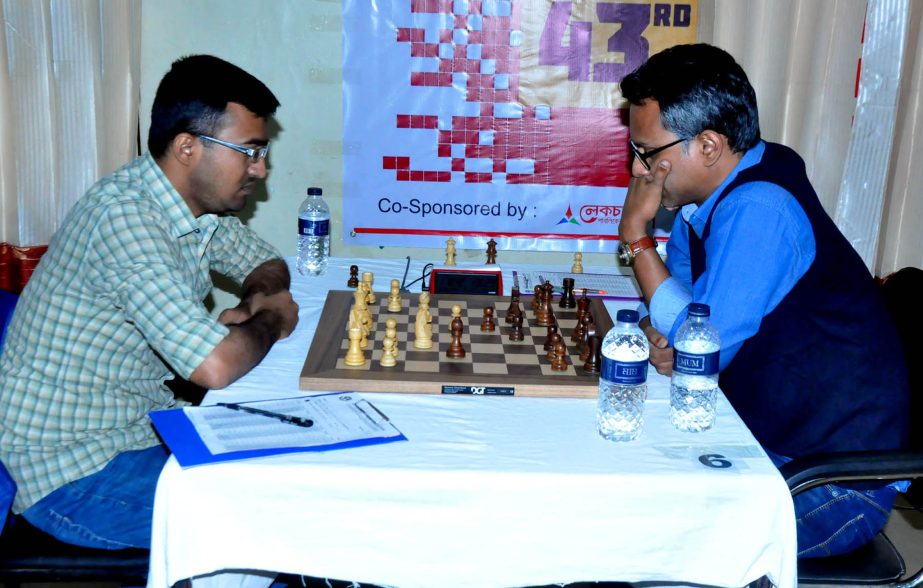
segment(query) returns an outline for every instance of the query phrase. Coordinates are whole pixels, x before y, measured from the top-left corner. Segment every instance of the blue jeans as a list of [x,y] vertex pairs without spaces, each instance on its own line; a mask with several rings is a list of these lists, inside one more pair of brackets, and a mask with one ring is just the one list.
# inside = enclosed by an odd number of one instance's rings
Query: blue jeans
[[[906,481],[868,490],[860,490],[829,484],[807,490],[793,497],[796,518],[798,553],[799,558],[823,557],[847,553],[869,542],[886,524],[898,490],[895,486],[906,485]],[[766,451],[777,467],[791,459]]]
[[34,526],[66,543],[101,549],[119,549],[131,547],[150,548],[154,496],[158,478],[170,453],[162,444],[148,449],[120,453],[99,472],[69,483],[46,496],[26,510],[22,515]]

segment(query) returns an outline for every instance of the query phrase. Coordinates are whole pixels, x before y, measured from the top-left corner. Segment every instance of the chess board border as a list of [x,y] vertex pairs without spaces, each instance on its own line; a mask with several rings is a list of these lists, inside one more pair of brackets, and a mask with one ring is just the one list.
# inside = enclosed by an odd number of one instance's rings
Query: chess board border
[[[598,375],[581,373],[562,377],[508,375],[504,374],[453,374],[404,371],[399,363],[395,368],[372,372],[362,369],[340,369],[336,367],[349,311],[354,300],[352,291],[334,290],[328,293],[316,330],[300,374],[299,387],[304,390],[442,394],[442,386],[502,386],[515,388],[515,396],[593,398],[598,395]],[[498,323],[503,321],[510,300],[507,296],[445,294],[431,296],[431,306],[435,306],[440,298],[462,301],[481,301],[488,299],[493,302],[497,312]],[[590,308],[599,335],[604,336],[613,325],[612,319],[602,300],[591,297]],[[521,296],[522,305],[527,309],[531,301],[531,296]],[[415,295],[402,293],[403,298]]]

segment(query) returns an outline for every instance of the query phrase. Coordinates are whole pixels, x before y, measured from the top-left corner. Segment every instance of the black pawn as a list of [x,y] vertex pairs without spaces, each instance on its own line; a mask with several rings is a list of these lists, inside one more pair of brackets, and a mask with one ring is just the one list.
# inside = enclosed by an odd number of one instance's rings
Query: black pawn
[[512,316],[509,338],[512,341],[523,341],[524,337],[522,323],[523,325],[523,316],[520,312]]
[[359,283],[358,274],[358,265],[351,265],[349,269],[350,273],[349,278],[347,282],[347,287],[352,288],[357,288]]
[[518,287],[512,288],[510,306],[506,313],[505,320],[506,323],[511,323],[512,319],[511,315],[515,312],[520,312],[519,307],[520,291]]

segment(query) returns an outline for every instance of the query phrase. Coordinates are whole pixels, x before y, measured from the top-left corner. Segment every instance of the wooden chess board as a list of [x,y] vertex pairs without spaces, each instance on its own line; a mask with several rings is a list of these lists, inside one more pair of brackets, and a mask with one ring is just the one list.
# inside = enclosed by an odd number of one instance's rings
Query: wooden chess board
[[[436,294],[431,297],[430,310],[433,320],[433,348],[425,351],[413,348],[415,319],[419,295],[402,293],[402,311],[395,313],[387,312],[387,293],[376,292],[377,302],[369,305],[373,325],[365,351],[366,363],[360,367],[348,367],[343,362],[348,346],[347,330],[349,312],[354,300],[352,291],[330,291],[300,376],[300,388],[307,390],[345,390],[367,392],[443,393],[443,386],[476,386],[514,388],[514,395],[595,398],[598,393],[598,374],[585,373],[575,343],[569,339],[576,323],[576,309],[561,309],[556,298],[553,307],[559,330],[567,349],[566,359],[568,366],[567,371],[553,371],[543,346],[547,333],[546,327],[535,325],[535,314],[530,308],[531,296],[522,296],[520,305],[524,312],[523,341],[509,341],[510,326],[504,320],[511,298],[483,295]],[[451,360],[444,354],[450,343],[451,306],[460,304],[465,328],[462,341],[467,357]],[[387,318],[397,320],[397,366],[383,368],[379,363]],[[594,298],[589,305],[599,335],[603,337],[614,324],[602,301]],[[489,305],[494,306],[497,329],[492,332],[481,332],[483,309]]]

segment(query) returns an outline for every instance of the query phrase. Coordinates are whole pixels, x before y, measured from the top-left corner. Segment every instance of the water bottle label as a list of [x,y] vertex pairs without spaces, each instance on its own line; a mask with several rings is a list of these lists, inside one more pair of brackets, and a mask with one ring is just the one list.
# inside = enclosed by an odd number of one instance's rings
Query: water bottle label
[[300,235],[323,237],[329,235],[329,219],[321,220],[300,219],[300,217],[298,222]]
[[690,353],[684,352],[674,349],[673,366],[673,370],[680,373],[690,375],[713,375],[718,373],[719,369],[719,351],[702,354]]
[[604,356],[602,359],[602,365],[600,377],[611,382],[629,385],[646,383],[647,374],[648,361],[625,362],[607,358]]

